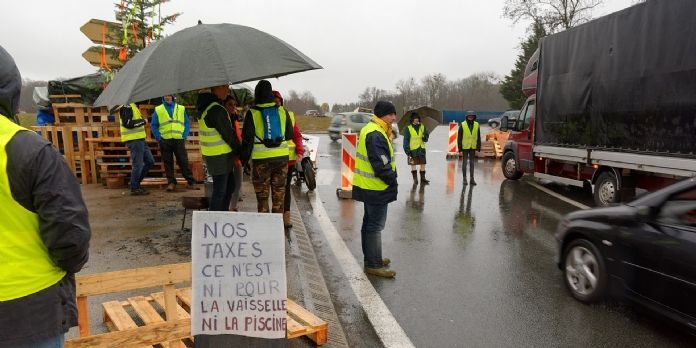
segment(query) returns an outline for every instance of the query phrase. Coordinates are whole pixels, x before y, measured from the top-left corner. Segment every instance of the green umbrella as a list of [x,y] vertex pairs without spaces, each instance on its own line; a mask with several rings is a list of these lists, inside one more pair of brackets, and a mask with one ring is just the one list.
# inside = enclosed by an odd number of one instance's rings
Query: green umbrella
[[170,36],[155,42],[138,53],[126,63],[95,102],[94,106],[107,106],[111,108],[116,106],[159,97],[166,95],[222,85],[226,85],[286,75],[299,72],[322,68],[321,66],[287,43],[271,35],[250,27],[226,24],[202,24],[182,30]]

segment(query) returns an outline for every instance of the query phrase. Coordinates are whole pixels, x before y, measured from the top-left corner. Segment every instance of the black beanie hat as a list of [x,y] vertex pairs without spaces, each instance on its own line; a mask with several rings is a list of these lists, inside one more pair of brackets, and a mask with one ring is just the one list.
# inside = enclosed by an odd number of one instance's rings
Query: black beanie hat
[[390,102],[386,101],[378,101],[375,106],[374,109],[374,114],[379,117],[383,117],[384,116],[392,113],[396,114],[396,110],[394,105]]
[[274,102],[274,96],[272,92],[272,87],[270,82],[266,80],[262,80],[258,82],[255,88],[254,98],[257,105],[260,104],[270,103]]

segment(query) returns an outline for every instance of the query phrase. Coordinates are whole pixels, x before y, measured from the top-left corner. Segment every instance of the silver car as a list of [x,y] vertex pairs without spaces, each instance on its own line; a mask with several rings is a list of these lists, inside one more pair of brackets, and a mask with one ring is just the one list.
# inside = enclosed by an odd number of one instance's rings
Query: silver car
[[[329,126],[328,131],[329,136],[333,142],[341,139],[343,133],[350,131],[354,133],[359,133],[362,128],[370,121],[373,115],[371,113],[357,112],[346,112],[334,115]],[[393,132],[393,137],[397,138],[399,134],[397,126],[395,122],[392,126]]]

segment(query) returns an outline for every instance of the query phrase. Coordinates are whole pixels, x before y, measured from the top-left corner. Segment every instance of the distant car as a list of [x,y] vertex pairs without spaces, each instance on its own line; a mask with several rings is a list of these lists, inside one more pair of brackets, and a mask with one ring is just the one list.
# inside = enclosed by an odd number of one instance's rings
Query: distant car
[[304,115],[307,116],[311,116],[316,117],[321,116],[321,113],[317,110],[307,110]]
[[332,119],[328,129],[329,137],[334,141],[341,139],[343,133],[349,131],[356,133],[359,133],[362,128],[370,121],[372,114],[360,112],[348,112],[336,114]]
[[512,120],[514,119],[516,120],[520,113],[520,110],[510,110],[505,112],[499,117],[488,119],[488,125],[492,128],[497,128],[500,126],[502,117],[508,116],[508,120]]
[[613,293],[696,330],[696,246],[696,179],[691,178],[654,192],[625,205],[574,212],[566,216],[559,225],[556,235],[559,249],[557,265],[563,273],[564,282],[573,297],[582,302],[593,302],[603,300],[607,294]]

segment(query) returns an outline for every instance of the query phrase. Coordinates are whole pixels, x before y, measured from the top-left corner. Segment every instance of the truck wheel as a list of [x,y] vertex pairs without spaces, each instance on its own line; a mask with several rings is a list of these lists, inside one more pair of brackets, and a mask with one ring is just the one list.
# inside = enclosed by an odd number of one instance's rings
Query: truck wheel
[[594,200],[596,205],[600,207],[605,207],[615,203],[619,203],[619,192],[618,181],[615,175],[611,172],[603,172],[598,178],[595,185],[594,192]]
[[509,151],[504,154],[502,161],[502,167],[504,176],[508,179],[516,180],[522,177],[523,173],[519,169],[515,159],[514,153],[511,151]]

